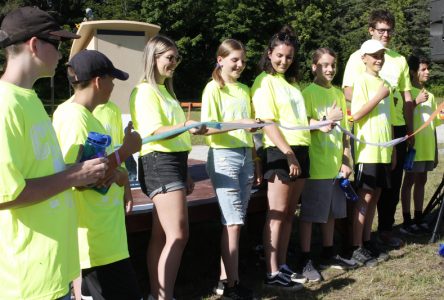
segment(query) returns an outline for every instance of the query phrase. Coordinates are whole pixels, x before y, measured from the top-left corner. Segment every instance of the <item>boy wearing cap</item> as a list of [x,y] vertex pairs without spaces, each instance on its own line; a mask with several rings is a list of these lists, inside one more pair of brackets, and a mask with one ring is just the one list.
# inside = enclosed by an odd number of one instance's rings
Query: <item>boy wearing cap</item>
[[[378,251],[370,240],[371,229],[376,207],[382,188],[390,188],[390,173],[392,157],[395,153],[391,148],[370,145],[363,143],[355,142],[355,181],[360,198],[356,204],[353,219],[353,250],[352,258],[360,265],[365,265],[371,267],[377,264],[377,259],[388,259],[387,254]],[[351,107],[351,112],[354,123],[354,132],[357,138],[366,142],[379,143],[389,142],[392,138],[391,101],[389,84],[378,76],[384,62],[384,54],[386,49],[379,41],[372,39],[363,43],[360,49],[361,58],[367,70],[359,76],[354,83]]]
[[[80,261],[82,272],[82,296],[88,296],[95,300],[100,299],[141,299],[136,277],[130,261],[128,252],[123,201],[124,190],[123,185],[128,181],[127,172],[123,169],[118,168],[102,183],[110,188],[105,195],[91,189],[75,191],[75,198],[78,215],[78,230]],[[113,89],[113,79],[128,80],[128,74],[114,67],[110,60],[100,52],[92,50],[82,50],[74,56],[68,63],[68,77],[75,91],[74,97],[71,102],[67,102],[57,108],[53,117],[53,122],[66,164],[75,161],[79,146],[85,143],[89,132],[108,133],[92,113],[97,106],[107,102]],[[119,164],[129,156],[122,156],[117,150],[115,157]],[[139,140],[132,149],[132,154],[140,149],[140,135]],[[107,151],[111,153],[114,146],[112,142]],[[123,148],[129,141],[124,139]]]
[[73,194],[70,188],[74,186],[84,186],[95,182],[104,176],[106,168],[106,159],[96,159],[66,167],[50,120],[32,86],[38,78],[53,76],[60,56],[57,48],[59,42],[80,37],[60,28],[59,24],[48,14],[35,7],[24,7],[11,11],[3,20],[0,29],[0,47],[5,48],[7,63],[6,69],[0,80],[0,117],[2,121],[0,128],[0,293],[0,299],[70,299],[69,283],[80,274],[76,228],[76,213],[73,202]]
[[[380,73],[380,77],[387,81],[394,90],[392,106],[395,107],[393,118],[394,132],[394,138],[402,137],[413,130],[413,106],[412,97],[410,92],[412,88],[409,76],[409,69],[406,58],[392,49],[385,50],[385,62]],[[394,217],[399,200],[401,184],[403,175],[403,162],[406,154],[407,142],[403,142],[395,146],[397,154],[397,163],[395,169],[391,171],[392,188],[388,189],[383,189],[381,193],[381,198],[378,202],[378,223],[379,241],[388,246],[398,248],[404,244],[400,238],[393,235],[393,225],[395,221]],[[384,47],[389,47],[395,28],[395,17],[387,10],[373,10],[369,16],[368,31],[372,39],[380,41]],[[349,57],[344,73],[343,83],[344,93],[347,100],[351,100],[351,96],[353,91],[353,83],[356,78],[365,71],[365,66],[362,61],[361,56],[358,50]],[[406,129],[408,124],[409,130]]]

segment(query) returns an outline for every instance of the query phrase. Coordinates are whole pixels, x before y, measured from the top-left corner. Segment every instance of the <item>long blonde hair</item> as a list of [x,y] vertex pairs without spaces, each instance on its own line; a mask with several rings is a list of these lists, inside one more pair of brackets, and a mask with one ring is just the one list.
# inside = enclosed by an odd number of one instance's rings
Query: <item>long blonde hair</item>
[[[144,73],[143,78],[163,99],[163,97],[157,85],[155,77],[156,60],[157,56],[161,55],[166,52],[172,49],[177,51],[177,47],[174,41],[166,36],[161,35],[157,35],[149,39],[144,49],[143,59],[144,67]],[[165,78],[165,86],[170,95],[177,100],[173,87],[173,78]]]
[[[216,60],[219,56],[223,58],[224,58],[228,56],[232,51],[237,50],[242,50],[245,54],[246,50],[244,46],[240,41],[233,39],[227,39],[222,42],[218,48],[216,55]],[[218,84],[220,88],[222,88],[226,85],[221,75],[221,65],[217,64],[212,73],[212,77]]]

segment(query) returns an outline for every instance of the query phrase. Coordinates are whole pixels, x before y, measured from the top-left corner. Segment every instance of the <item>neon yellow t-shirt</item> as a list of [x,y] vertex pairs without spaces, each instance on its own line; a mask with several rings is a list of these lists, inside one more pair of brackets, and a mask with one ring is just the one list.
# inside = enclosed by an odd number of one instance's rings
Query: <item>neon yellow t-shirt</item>
[[[325,133],[319,130],[311,130],[311,143],[309,148],[310,164],[310,179],[328,179],[335,178],[340,170],[342,164],[343,148],[343,133],[337,128],[335,128],[328,133]],[[344,95],[341,90],[335,87],[328,88],[328,89],[314,83],[312,83],[302,91],[305,102],[307,115],[309,119],[322,120],[323,116],[327,116],[327,111],[336,101],[336,106],[342,109],[344,113],[344,118],[340,121],[340,125],[347,129],[348,127],[346,115],[347,109]]]
[[[241,83],[227,84],[221,89],[216,81],[213,80],[206,85],[202,97],[201,121],[227,122],[252,117],[251,106],[250,92],[248,87]],[[253,147],[252,134],[242,129],[240,130],[235,130],[224,133],[211,135],[206,137],[206,141],[209,146],[213,148],[230,148]]]
[[102,124],[105,129],[107,134],[111,136],[114,145],[122,144],[124,135],[123,131],[121,111],[117,105],[113,101],[109,101],[105,104],[98,105],[93,112],[93,116]]
[[[159,127],[166,126],[175,125],[186,121],[185,115],[178,101],[169,94],[164,85],[157,85],[162,95],[161,97],[148,83],[142,82],[135,87],[132,92],[130,98],[130,110],[134,128],[143,138],[153,134]],[[171,139],[167,139],[142,145],[140,155],[144,155],[153,151],[166,152],[191,151],[191,141],[189,131]]]
[[[429,126],[426,127],[421,131],[415,135],[415,146],[416,152],[415,157],[415,161],[435,161],[435,152],[436,148],[435,133],[436,127],[440,125],[440,121],[437,116],[437,118],[431,122]],[[427,121],[433,112],[437,109],[437,104],[434,95],[427,90],[428,96],[428,100],[416,106],[414,110],[414,130],[418,129],[421,125]],[[411,91],[413,100],[417,97],[421,90],[415,87],[413,87]]]
[[[300,126],[308,126],[308,122],[305,107],[304,100],[302,95],[298,88],[287,82],[283,74],[272,75],[262,72],[255,80],[251,91],[254,109],[256,118],[272,120],[287,127]],[[279,129],[289,145],[310,145],[310,134],[309,130],[291,130],[283,129],[279,127]],[[268,136],[264,134],[264,147],[275,146]]]
[[[391,95],[384,99],[368,114],[358,121],[354,121],[354,132],[357,137],[364,141],[377,143],[390,141],[392,138],[391,109],[390,101],[392,101]],[[351,105],[351,113],[353,114],[357,112],[376,94],[383,83],[388,87],[387,83],[379,77],[376,77],[364,72],[354,83],[353,95]],[[392,147],[384,147],[369,145],[362,143],[355,142],[355,163],[391,163]]]
[[[386,51],[384,56],[385,60],[384,64],[379,74],[380,77],[389,83],[392,88],[398,91],[408,91],[412,88],[409,75],[409,68],[407,63],[405,57],[393,50],[390,49]],[[347,63],[344,73],[342,87],[354,87],[354,82],[366,69],[361,57],[360,51],[358,50],[351,55]],[[395,93],[394,97],[400,97],[396,104],[395,114],[393,118],[393,125],[398,126],[405,125],[405,121],[403,115],[403,101],[401,96],[399,93]]]
[[[82,269],[103,265],[118,261],[129,257],[127,243],[123,197],[124,189],[113,183],[107,193],[103,195],[91,189],[74,191],[78,216],[78,231],[80,258],[80,264]],[[76,103],[66,103],[57,108],[53,116],[53,123],[66,163],[72,163],[76,160],[79,146],[84,144],[90,131],[106,134],[105,130],[98,120],[83,106]],[[107,149],[108,153],[112,152],[113,144]]]
[[[39,203],[18,208],[0,210],[0,299],[53,299],[61,297],[68,293],[68,285],[80,273],[76,229],[76,215],[72,190],[68,190]],[[3,124],[0,131],[0,202],[4,203],[16,199],[25,187],[27,179],[49,176],[65,169],[63,158],[51,122],[35,92],[0,80],[0,117]]]

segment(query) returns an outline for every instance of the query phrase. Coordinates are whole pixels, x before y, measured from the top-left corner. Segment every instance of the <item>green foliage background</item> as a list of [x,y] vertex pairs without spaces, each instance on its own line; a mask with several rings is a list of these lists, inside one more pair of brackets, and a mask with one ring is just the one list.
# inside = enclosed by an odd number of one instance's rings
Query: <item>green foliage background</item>
[[[215,51],[222,40],[229,37],[241,40],[246,46],[248,63],[241,79],[245,84],[251,84],[257,74],[257,63],[268,42],[269,38],[285,24],[292,25],[298,34],[300,46],[298,50],[301,80],[305,82],[312,81],[309,69],[312,51],[324,45],[335,50],[338,54],[338,71],[334,83],[340,85],[345,64],[350,54],[359,48],[360,44],[368,38],[367,27],[367,19],[370,11],[377,8],[387,8],[396,16],[396,33],[390,46],[406,56],[417,50],[429,53],[429,3],[425,0],[282,0],[265,0],[259,1],[247,0],[67,0],[26,1],[22,0],[6,0],[0,9],[2,14],[17,6],[32,5],[58,13],[63,24],[75,31],[75,24],[82,22],[87,6],[93,10],[95,19],[117,19],[141,21],[161,25],[161,33],[169,36],[175,40],[184,59],[175,76],[175,85],[176,93],[180,99],[198,100],[215,64]],[[70,95],[63,64],[59,64],[55,80],[55,99],[65,99]],[[434,65],[432,83],[441,94],[444,77],[441,65]],[[50,99],[49,79],[43,79],[35,85],[42,98]],[[69,45],[62,49],[66,61]],[[4,62],[4,55],[0,52],[0,67]]]

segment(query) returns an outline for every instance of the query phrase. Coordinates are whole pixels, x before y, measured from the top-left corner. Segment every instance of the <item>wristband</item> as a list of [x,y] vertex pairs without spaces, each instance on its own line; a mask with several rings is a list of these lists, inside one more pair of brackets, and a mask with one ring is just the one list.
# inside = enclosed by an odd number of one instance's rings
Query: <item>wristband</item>
[[118,152],[118,151],[117,149],[114,153],[116,159],[117,165],[118,166],[122,165],[121,164],[120,156]]
[[258,162],[262,161],[261,160],[261,158],[257,156],[253,159],[253,161]]

